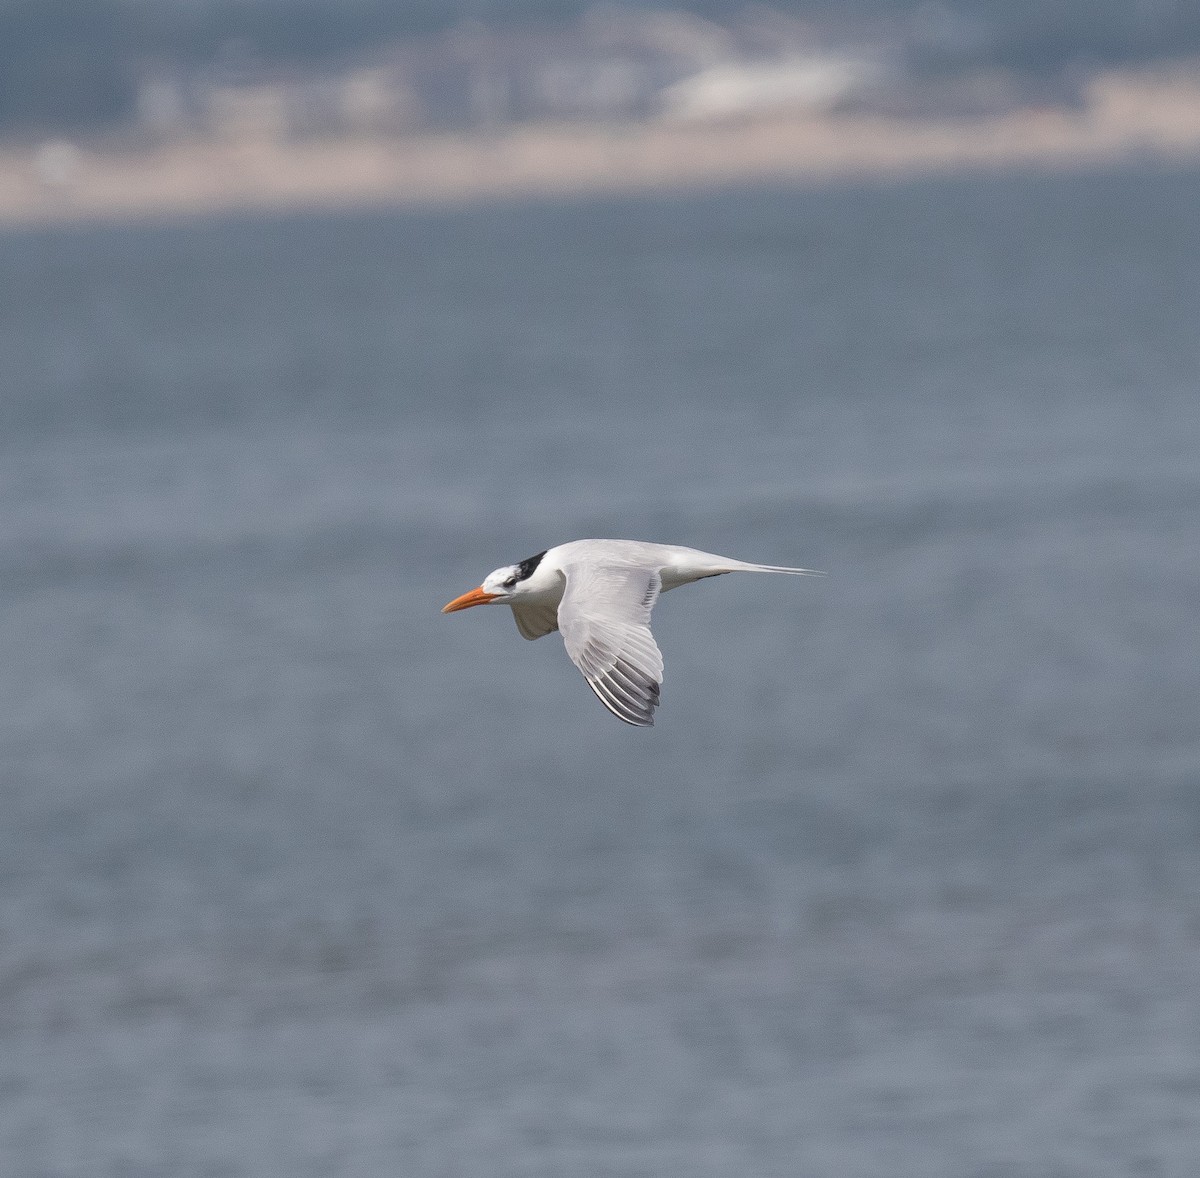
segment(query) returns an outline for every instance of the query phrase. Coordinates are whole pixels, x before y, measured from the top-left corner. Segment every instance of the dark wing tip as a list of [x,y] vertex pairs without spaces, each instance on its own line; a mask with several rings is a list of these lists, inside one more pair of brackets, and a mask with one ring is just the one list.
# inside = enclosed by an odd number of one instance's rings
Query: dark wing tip
[[599,676],[585,676],[585,680],[604,706],[621,721],[632,726],[649,727],[654,725],[654,712],[660,702],[660,685],[629,666],[623,660],[619,660],[615,667]]

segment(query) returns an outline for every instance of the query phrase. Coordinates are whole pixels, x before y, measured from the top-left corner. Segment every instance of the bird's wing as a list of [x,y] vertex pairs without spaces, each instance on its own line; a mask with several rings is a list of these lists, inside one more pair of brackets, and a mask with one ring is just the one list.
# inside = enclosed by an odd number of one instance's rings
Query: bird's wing
[[650,630],[650,614],[662,586],[658,569],[618,563],[595,563],[588,561],[565,566],[566,587],[558,611],[558,622],[568,654],[602,703],[621,720],[634,726],[652,726],[654,709],[658,706],[663,669],[663,659]]
[[534,640],[559,629],[558,608],[555,604],[539,603],[528,604],[513,604],[511,607],[518,630],[525,639]]

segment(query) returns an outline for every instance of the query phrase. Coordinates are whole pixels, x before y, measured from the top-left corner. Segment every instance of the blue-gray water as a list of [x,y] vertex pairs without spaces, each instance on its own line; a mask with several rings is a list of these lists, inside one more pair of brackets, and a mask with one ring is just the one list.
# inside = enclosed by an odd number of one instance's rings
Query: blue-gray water
[[[6,1176],[837,1176],[841,1178],[1183,1178],[1200,1152],[1200,172],[1135,172],[1069,178],[973,179],[875,187],[0,236],[0,798],[0,1171]],[[526,644],[502,608],[443,617],[438,608],[496,566],[588,534],[634,536],[831,571],[826,581],[734,576],[673,592],[655,610],[667,671],[657,728],[633,731],[604,712],[553,637]]]

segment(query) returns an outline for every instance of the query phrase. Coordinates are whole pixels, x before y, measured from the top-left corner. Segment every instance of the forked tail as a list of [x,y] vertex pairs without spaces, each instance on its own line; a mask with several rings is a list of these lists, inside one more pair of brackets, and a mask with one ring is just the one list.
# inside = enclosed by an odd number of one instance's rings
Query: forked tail
[[782,566],[774,566],[759,564],[739,563],[737,571],[755,571],[787,574],[792,575],[823,576],[827,575],[826,571]]

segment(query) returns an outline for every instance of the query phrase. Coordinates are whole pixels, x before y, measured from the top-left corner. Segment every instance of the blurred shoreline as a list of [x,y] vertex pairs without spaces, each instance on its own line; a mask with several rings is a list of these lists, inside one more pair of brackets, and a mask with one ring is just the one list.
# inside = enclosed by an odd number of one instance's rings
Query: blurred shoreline
[[451,205],[520,197],[551,197],[681,190],[759,182],[817,183],[841,179],[907,177],[956,171],[1036,167],[1065,170],[1138,160],[1177,162],[1200,160],[1200,75],[1114,72],[1096,75],[1079,110],[1046,108],[975,119],[939,120],[844,114],[781,114],[737,122],[696,124],[524,125],[495,132],[286,142],[269,138],[182,140],[156,145],[50,143],[0,146],[0,226],[180,219],[226,212]]

